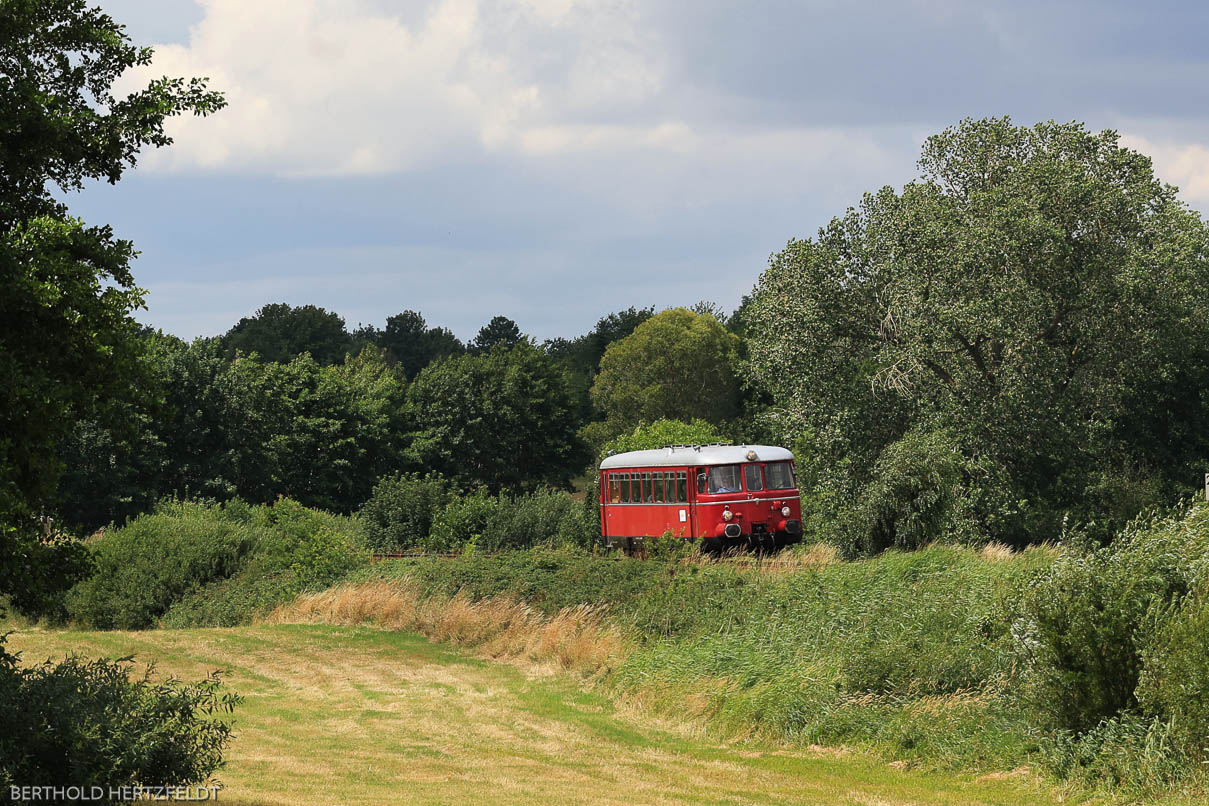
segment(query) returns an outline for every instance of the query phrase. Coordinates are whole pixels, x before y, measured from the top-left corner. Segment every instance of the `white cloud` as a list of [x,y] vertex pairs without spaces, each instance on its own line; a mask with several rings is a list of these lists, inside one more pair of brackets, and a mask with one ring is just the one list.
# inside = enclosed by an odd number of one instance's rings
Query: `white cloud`
[[404,20],[392,4],[376,0],[199,0],[205,14],[184,45],[159,45],[152,69],[127,78],[132,86],[156,75],[209,76],[213,87],[226,92],[230,106],[208,119],[180,118],[168,123],[176,145],[147,156],[143,164],[152,170],[249,172],[289,176],[330,176],[384,174],[506,157],[529,161],[532,171],[561,172],[562,178],[584,180],[606,198],[620,175],[651,177],[648,198],[694,191],[708,178],[715,193],[761,193],[791,177],[808,182],[851,166],[859,172],[887,162],[876,131],[731,123],[711,110],[694,121],[691,104],[674,115],[665,99],[677,95],[658,33],[641,18],[641,0],[437,0]]
[[411,24],[357,0],[201,0],[205,18],[192,28],[188,45],[160,45],[151,68],[127,78],[131,86],[157,75],[209,76],[212,86],[225,92],[230,106],[209,120],[179,119],[169,122],[176,146],[147,158],[152,168],[248,169],[290,175],[328,175],[393,172],[444,159],[467,159],[467,152],[514,148],[525,141],[527,130],[555,124],[587,110],[641,101],[660,89],[659,67],[647,54],[656,52],[626,3],[610,3],[606,10],[568,0],[521,0],[505,4],[460,0],[438,0],[419,21]]
[[1156,175],[1163,181],[1177,186],[1184,200],[1203,209],[1209,205],[1209,147],[1200,143],[1177,142],[1172,140],[1153,140],[1137,135],[1122,135],[1121,144],[1152,157]]

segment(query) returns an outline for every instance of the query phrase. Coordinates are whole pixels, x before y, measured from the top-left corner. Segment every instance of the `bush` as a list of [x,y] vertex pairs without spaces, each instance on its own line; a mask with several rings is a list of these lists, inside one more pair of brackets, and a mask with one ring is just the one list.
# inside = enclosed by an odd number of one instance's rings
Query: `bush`
[[248,623],[297,595],[303,588],[289,570],[260,573],[250,568],[244,572],[228,579],[216,581],[176,602],[163,616],[162,623],[164,627],[179,628],[214,626],[224,627],[237,626]]
[[67,597],[68,614],[86,627],[104,629],[141,629],[151,627],[173,602],[214,580],[227,578],[242,567],[258,542],[257,528],[249,521],[246,504],[227,508],[196,503],[176,502],[159,506],[154,513],[138,517],[91,545],[94,574],[71,590]]
[[579,551],[537,548],[491,556],[468,554],[449,559],[412,558],[380,562],[354,571],[345,580],[351,584],[378,579],[407,579],[418,585],[423,594],[451,597],[460,592],[474,600],[501,595],[515,597],[549,615],[582,604],[611,604],[617,607],[627,607],[669,578],[670,568],[659,564],[637,561],[616,561]]
[[273,506],[250,506],[239,500],[222,505],[174,502],[159,506],[154,514],[141,516],[92,544],[97,573],[68,593],[69,614],[84,626],[105,629],[143,629],[162,619],[171,626],[231,625],[245,622],[259,612],[301,592],[329,587],[351,569],[369,561],[359,521],[310,509],[288,499],[279,499]]
[[1209,753],[1209,650],[1205,644],[1209,634],[1209,580],[1202,580],[1194,594],[1185,598],[1180,605],[1160,614],[1143,654],[1143,667],[1137,692],[1143,711],[1169,719],[1173,739],[1194,761],[1204,764]]
[[279,499],[273,507],[252,507],[252,520],[257,524],[259,539],[254,553],[243,568],[230,578],[216,580],[176,602],[163,618],[165,625],[173,627],[206,626],[232,626],[244,623],[303,592],[320,590],[334,585],[351,570],[367,563],[369,559],[358,520],[304,507],[288,499]]
[[112,787],[131,786],[177,786],[205,783],[222,764],[222,752],[232,736],[230,724],[214,717],[215,713],[231,713],[240,700],[236,694],[222,693],[217,672],[201,682],[184,684],[173,679],[153,683],[150,669],[140,678],[130,679],[130,661],[70,657],[59,663],[20,668],[16,657],[5,652],[0,638],[0,721],[6,726],[0,734],[0,790],[7,795],[10,786]]
[[451,496],[449,483],[440,475],[397,474],[380,479],[359,514],[365,526],[367,543],[373,551],[382,552],[402,551],[418,547],[429,537],[434,517],[444,509]]
[[877,462],[873,480],[867,488],[857,513],[858,530],[849,553],[874,554],[891,547],[914,549],[954,535],[961,498],[962,454],[952,438],[943,432],[912,431],[883,451]]
[[565,546],[586,546],[591,544],[591,536],[585,526],[584,508],[567,493],[547,490],[541,490],[530,495],[502,495],[495,510],[488,521],[478,548],[489,551],[543,546],[550,548]]
[[1145,796],[1169,795],[1173,783],[1187,776],[1192,766],[1173,736],[1172,724],[1157,718],[1144,718],[1130,712],[1103,721],[1087,732],[1077,735],[1064,730],[1042,742],[1042,757],[1046,766],[1059,777],[1108,792],[1118,791]]
[[491,520],[495,517],[499,508],[499,500],[481,488],[471,494],[451,499],[435,519],[430,533],[421,544],[422,549],[432,552],[450,552],[468,549],[473,550],[479,546]]
[[273,506],[256,508],[256,521],[261,527],[262,536],[255,555],[249,563],[247,571],[250,576],[263,576],[288,571],[295,577],[299,591],[321,589],[335,583],[348,571],[368,561],[363,530],[359,521],[309,508],[289,499],[279,499]]
[[[1158,626],[1154,658],[1184,663],[1170,641],[1201,618],[1192,608],[1163,626],[1203,572],[1209,552],[1209,507],[1199,506],[1188,512],[1163,515],[1155,512],[1136,520],[1109,546],[1083,554],[1067,553],[1023,592],[1018,605],[1018,617],[1013,627],[1022,682],[1018,692],[1041,726],[1080,734],[1138,707],[1137,691],[1151,637]],[[1167,675],[1157,665],[1151,686],[1156,703],[1165,702],[1172,688],[1162,685]]]

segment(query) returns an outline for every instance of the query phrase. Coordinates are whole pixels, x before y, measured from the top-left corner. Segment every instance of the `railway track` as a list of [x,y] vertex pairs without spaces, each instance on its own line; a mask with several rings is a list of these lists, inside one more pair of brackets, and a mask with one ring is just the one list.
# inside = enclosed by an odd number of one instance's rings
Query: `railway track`
[[[703,555],[696,555],[689,561],[695,564],[725,565],[743,568],[786,569],[815,567],[818,563],[806,562],[799,558],[780,560],[777,555],[762,556],[725,555],[721,557],[711,557]],[[371,557],[371,563],[394,560],[409,559],[454,559],[465,555],[459,553],[403,552],[401,553],[374,553]],[[618,552],[598,556],[602,559],[617,561],[632,559],[645,559],[644,557],[627,555]],[[494,552],[475,555],[482,557],[500,557],[510,552]]]

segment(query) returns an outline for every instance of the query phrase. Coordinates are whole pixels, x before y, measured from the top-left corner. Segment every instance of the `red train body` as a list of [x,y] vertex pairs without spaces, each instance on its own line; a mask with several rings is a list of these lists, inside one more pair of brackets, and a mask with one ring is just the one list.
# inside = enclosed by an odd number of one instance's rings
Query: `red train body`
[[710,551],[744,544],[762,548],[775,548],[801,539],[801,509],[792,452],[776,446],[701,446],[672,446],[662,449],[628,452],[607,457],[600,466],[601,524],[604,545],[632,552],[646,538],[668,534],[687,539],[700,539]]

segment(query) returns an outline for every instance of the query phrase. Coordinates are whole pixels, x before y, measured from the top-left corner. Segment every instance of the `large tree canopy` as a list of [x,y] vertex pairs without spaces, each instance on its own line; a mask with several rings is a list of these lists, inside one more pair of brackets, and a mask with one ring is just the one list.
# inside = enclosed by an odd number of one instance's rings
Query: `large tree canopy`
[[262,306],[252,317],[244,317],[223,336],[223,341],[230,356],[238,352],[247,355],[255,354],[261,361],[287,363],[303,353],[308,353],[321,365],[339,364],[352,350],[354,341],[346,329],[344,320],[336,313],[314,305],[292,306],[285,303],[275,303]]
[[465,486],[484,485],[495,491],[503,488],[528,489],[542,485],[566,485],[588,460],[576,435],[578,423],[574,405],[564,377],[549,357],[525,340],[511,347],[498,346],[485,354],[470,354],[439,360],[422,371],[407,393],[416,425],[411,451],[418,465],[437,471]]
[[[1092,133],[1073,123],[1017,128],[1005,119],[966,121],[927,140],[919,164],[924,176],[900,192],[884,188],[824,228],[814,240],[794,241],[772,259],[746,312],[751,372],[775,397],[787,435],[798,436],[819,507],[852,516],[874,492],[909,499],[881,503],[865,513],[866,540],[896,542],[895,521],[918,518],[922,501],[953,501],[965,528],[1015,542],[1053,537],[1065,513],[1081,517],[1095,511],[1124,515],[1174,484],[1188,484],[1209,440],[1204,396],[1209,324],[1209,241],[1205,224],[1154,177],[1149,158],[1120,146],[1115,132]],[[903,467],[917,457],[931,464],[956,452],[960,472],[940,473]],[[960,487],[960,497],[928,489],[927,479]],[[929,451],[889,450],[904,437]],[[888,484],[879,474],[921,479],[920,484]],[[1173,410],[1189,419],[1169,424]]]
[[591,390],[592,400],[607,418],[603,426],[591,426],[590,438],[600,443],[641,423],[664,419],[692,420],[701,419],[717,424],[738,414],[738,386],[734,370],[738,354],[738,338],[727,331],[715,316],[675,307],[661,312],[638,325],[629,336],[609,344],[600,362],[600,371]]
[[87,180],[117,181],[135,162],[140,147],[169,145],[163,126],[165,118],[186,112],[205,114],[222,107],[222,96],[206,90],[204,80],[161,79],[122,99],[112,95],[112,84],[127,68],[150,63],[151,50],[132,46],[121,27],[99,9],[88,9],[84,0],[6,0],[0,4],[0,288],[0,465],[0,591],[12,594],[15,604],[33,603],[53,564],[48,549],[32,537],[31,522],[47,508],[59,470],[55,448],[76,421],[127,390],[136,365],[131,343],[135,327],[129,315],[143,301],[128,268],[134,249],[105,226],[91,227],[69,216],[54,192],[79,190]]
[[429,327],[421,314],[410,309],[387,318],[385,328],[378,335],[377,343],[388,351],[389,356],[401,365],[408,379],[412,379],[435,359],[449,355],[458,355],[465,351],[464,345],[449,329],[441,327]]
[[469,344],[469,348],[475,352],[486,352],[497,346],[511,347],[519,343],[524,338],[517,323],[505,316],[497,315],[481,328]]

